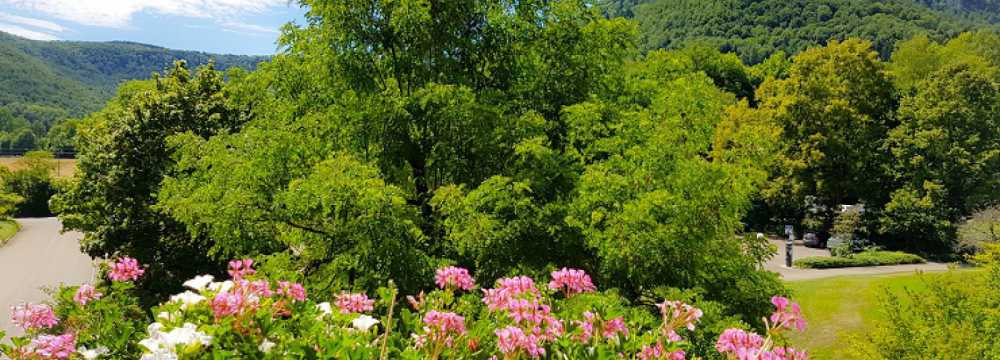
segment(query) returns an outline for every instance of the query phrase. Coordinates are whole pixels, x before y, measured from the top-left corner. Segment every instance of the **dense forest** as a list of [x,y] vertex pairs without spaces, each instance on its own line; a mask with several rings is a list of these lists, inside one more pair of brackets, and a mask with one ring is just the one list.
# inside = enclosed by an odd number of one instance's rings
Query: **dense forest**
[[72,123],[65,123],[68,119],[81,117],[101,108],[114,93],[118,85],[124,81],[148,78],[154,72],[160,70],[178,60],[185,60],[192,64],[202,65],[214,59],[218,68],[238,67],[251,69],[266,57],[209,54],[200,52],[172,50],[143,44],[120,42],[97,43],[93,42],[35,41],[0,32],[0,96],[0,149],[43,147],[53,150],[66,149],[71,143]]
[[634,0],[606,0],[601,4],[609,16],[623,16],[635,19],[640,27],[640,48],[647,50],[662,48],[680,48],[696,43],[705,43],[727,52],[733,52],[749,63],[758,63],[780,50],[791,55],[834,39],[860,38],[871,41],[881,56],[888,57],[897,42],[923,33],[938,41],[945,40],[966,31],[998,28],[996,24],[1000,17],[1000,5],[995,1],[970,1],[898,0],[878,1],[856,0]]

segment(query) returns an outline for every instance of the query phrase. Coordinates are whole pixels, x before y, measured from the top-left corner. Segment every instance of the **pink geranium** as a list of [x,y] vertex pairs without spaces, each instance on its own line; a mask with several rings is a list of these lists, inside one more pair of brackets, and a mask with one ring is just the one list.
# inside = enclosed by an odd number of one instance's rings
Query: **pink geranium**
[[253,263],[254,263],[252,259],[243,259],[239,260],[233,260],[229,262],[229,267],[228,272],[232,278],[232,279],[237,280],[243,279],[244,277],[255,274],[257,272],[253,268]]
[[366,294],[342,293],[336,297],[335,303],[342,314],[359,313],[367,312],[373,310],[374,300],[370,300]]
[[17,326],[25,330],[32,329],[51,328],[57,325],[59,321],[50,306],[42,304],[23,304],[12,307],[11,318],[12,322]]
[[436,270],[435,282],[439,288],[444,289],[453,288],[451,289],[472,290],[475,286],[475,282],[469,273],[467,269],[451,266]]
[[284,281],[278,281],[279,289],[279,293],[283,295],[291,298],[297,301],[306,301],[306,293],[305,289],[302,284],[296,283],[292,283]]
[[228,292],[221,292],[214,297],[210,304],[214,314],[217,319],[227,316],[236,314],[240,312],[244,305],[244,298],[239,294]]
[[741,329],[730,328],[724,331],[720,336],[716,345],[716,349],[721,353],[735,354],[753,352],[758,352],[764,343],[764,338],[755,333],[749,333]]
[[772,327],[776,328],[795,329],[802,332],[806,326],[806,322],[801,313],[801,309],[797,303],[791,302],[787,298],[779,296],[773,296],[771,302],[776,306],[776,311],[771,315],[770,319]]
[[545,355],[546,351],[541,344],[541,337],[534,334],[527,334],[520,328],[513,326],[509,326],[495,331],[498,347],[501,353],[508,355],[519,353],[525,354],[533,358],[538,358]]
[[79,286],[73,297],[74,302],[82,306],[92,301],[100,299],[103,295],[95,289],[95,287],[89,284],[85,284],[80,286]]
[[661,342],[657,341],[653,346],[644,345],[639,353],[637,353],[637,357],[641,360],[685,360],[686,353],[682,350],[668,351]]
[[62,335],[42,335],[31,341],[30,350],[30,354],[39,358],[46,359],[69,359],[76,351],[76,340],[74,334],[64,334]]
[[434,310],[430,310],[424,317],[423,321],[425,325],[423,329],[425,333],[417,338],[418,344],[422,346],[425,342],[432,342],[437,348],[435,352],[439,353],[441,347],[452,347],[454,343],[454,338],[465,334],[464,317],[458,315],[450,312],[441,312]]
[[584,270],[563,268],[560,270],[552,272],[552,279],[547,286],[551,289],[563,291],[567,297],[580,293],[591,292],[596,291],[596,287],[593,284],[589,275]]
[[120,282],[135,281],[144,274],[145,270],[141,268],[137,260],[129,257],[124,257],[113,263],[110,270],[109,275],[111,280]]

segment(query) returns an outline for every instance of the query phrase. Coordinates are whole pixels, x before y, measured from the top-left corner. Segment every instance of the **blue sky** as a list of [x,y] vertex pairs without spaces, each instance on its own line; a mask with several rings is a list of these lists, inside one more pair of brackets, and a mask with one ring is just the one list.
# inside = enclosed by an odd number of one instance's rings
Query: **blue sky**
[[304,10],[286,0],[0,0],[0,30],[36,40],[133,41],[176,49],[232,54],[259,55],[274,54],[279,27],[288,22],[304,23]]

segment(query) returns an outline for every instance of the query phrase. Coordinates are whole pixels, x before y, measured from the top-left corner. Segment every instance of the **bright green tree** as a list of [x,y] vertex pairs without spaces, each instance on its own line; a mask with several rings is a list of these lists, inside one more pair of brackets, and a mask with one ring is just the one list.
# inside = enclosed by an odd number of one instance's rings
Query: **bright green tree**
[[759,109],[772,117],[782,131],[781,161],[774,167],[771,180],[763,195],[776,217],[793,220],[803,215],[808,196],[824,210],[820,215],[825,223],[823,230],[833,224],[832,211],[840,204],[850,204],[862,201],[879,203],[883,191],[880,165],[884,162],[882,146],[887,133],[894,124],[893,116],[897,101],[894,89],[878,56],[865,41],[849,40],[844,42],[832,41],[826,47],[810,49],[794,57],[786,79],[771,78],[758,89]]
[[893,156],[890,171],[902,186],[893,192],[882,218],[882,231],[893,236],[907,246],[926,249],[947,250],[954,239],[954,226],[961,218],[1000,199],[1000,96],[1000,88],[991,71],[984,71],[976,66],[961,63],[948,66],[935,72],[918,86],[915,95],[904,98],[899,111],[900,125],[889,134],[887,145]]
[[142,285],[148,296],[174,291],[179,282],[218,266],[207,256],[211,244],[205,239],[191,237],[187,230],[167,213],[153,207],[162,178],[174,170],[175,162],[165,140],[170,135],[184,133],[197,137],[206,137],[219,132],[232,131],[244,120],[243,113],[230,106],[224,95],[223,76],[209,65],[192,75],[183,62],[178,62],[164,74],[147,81],[127,83],[122,86],[117,97],[103,110],[88,117],[80,130],[78,169],[68,189],[53,200],[66,229],[83,231],[86,235],[80,243],[84,251],[95,257],[132,256],[149,267]]

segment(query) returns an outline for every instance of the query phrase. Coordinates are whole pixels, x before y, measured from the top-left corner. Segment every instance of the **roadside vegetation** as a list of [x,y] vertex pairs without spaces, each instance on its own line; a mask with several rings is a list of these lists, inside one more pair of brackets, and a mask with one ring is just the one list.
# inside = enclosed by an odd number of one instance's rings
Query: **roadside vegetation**
[[818,256],[801,258],[794,261],[793,266],[801,268],[821,269],[834,268],[876,266],[925,263],[926,261],[919,256],[902,252],[890,251],[869,250],[840,257],[842,256],[822,257]]

